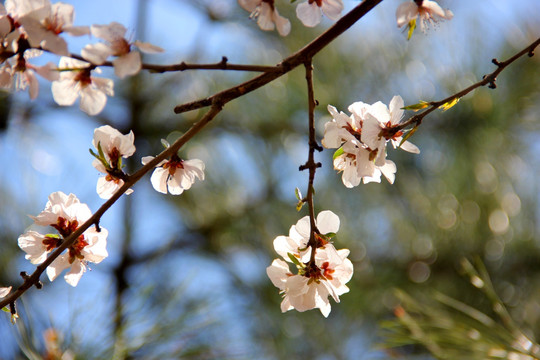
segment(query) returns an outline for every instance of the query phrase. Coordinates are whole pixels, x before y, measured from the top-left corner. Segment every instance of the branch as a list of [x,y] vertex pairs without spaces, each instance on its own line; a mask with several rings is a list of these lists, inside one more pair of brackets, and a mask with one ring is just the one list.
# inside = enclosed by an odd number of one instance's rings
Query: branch
[[314,158],[315,150],[322,151],[322,147],[317,144],[314,120],[314,110],[317,103],[314,98],[313,81],[312,77],[313,69],[311,61],[307,61],[304,65],[305,66],[308,95],[309,130],[309,150],[307,162],[298,169],[301,171],[308,169],[309,171],[309,176],[307,192],[305,202],[307,202],[309,210],[310,226],[310,237],[308,245],[312,247],[311,260],[313,263],[318,245],[315,235],[318,231],[315,222],[315,216],[313,198],[314,189],[313,185],[315,176],[316,168],[321,167],[321,163],[315,163]]
[[[126,179],[123,186],[93,214],[90,218],[68,237],[64,239],[63,243],[50,254],[45,261],[37,266],[35,271],[29,276],[25,273],[20,273],[24,280],[20,286],[6,297],[0,300],[0,309],[8,305],[14,308],[16,300],[32,286],[41,287],[39,279],[41,275],[50,264],[65,250],[75,242],[78,237],[93,224],[99,232],[99,223],[102,216],[125,192],[160,162],[177,153],[180,148],[207,125],[222,109],[226,103],[238,97],[254,90],[266,84],[287,73],[299,65],[307,62],[311,63],[311,58],[350,27],[383,0],[365,0],[343,17],[330,28],[306,46],[280,63],[275,67],[269,67],[276,70],[269,71],[249,81],[196,103],[184,105],[184,111],[181,106],[175,108],[175,113],[211,106],[207,113],[173,144],[162,152],[132,175]],[[75,54],[74,58],[84,60]]]
[[[228,63],[228,57],[223,56],[221,61],[213,64],[191,64],[184,62],[178,64],[166,65],[146,64],[142,64],[142,69],[148,70],[152,73],[160,73],[191,70],[220,70],[241,71],[264,72],[271,72],[277,70],[277,66],[254,65],[232,64]],[[107,61],[99,65],[91,64],[94,66],[102,66],[113,67],[114,65],[112,61]],[[72,58],[86,62],[90,62],[79,55],[69,54]],[[40,48],[39,48],[41,50],[45,50]]]
[[34,285],[41,287],[39,279],[41,275],[50,264],[65,250],[74,243],[79,236],[91,226],[95,225],[99,232],[99,222],[104,213],[132,186],[145,174],[154,168],[160,162],[168,158],[174,154],[188,141],[194,136],[218,114],[222,110],[222,105],[218,104],[214,104],[202,118],[196,123],[182,136],[173,144],[162,152],[132,175],[128,177],[123,186],[93,214],[90,218],[68,237],[64,239],[63,243],[50,254],[45,261],[37,266],[35,271],[29,276],[21,272],[24,282],[17,289],[6,297],[0,300],[0,309],[9,304],[13,304],[21,295]]
[[209,106],[215,101],[219,101],[224,105],[230,101],[259,88],[289,72],[298,66],[308,61],[336,38],[349,28],[383,0],[365,0],[344,16],[331,27],[310,43],[278,64],[273,72],[267,72],[236,86],[220,92],[210,97],[200,100],[177,106],[174,109],[175,113],[181,113]]
[[424,117],[443,106],[457,100],[471,92],[477,88],[488,85],[489,88],[494,89],[496,88],[496,84],[497,76],[508,66],[518,59],[526,54],[530,57],[534,56],[534,51],[540,44],[540,38],[539,38],[524,49],[517,53],[506,61],[500,62],[496,59],[492,59],[492,63],[496,65],[497,69],[491,73],[484,76],[482,80],[440,101],[432,102],[428,103],[429,108],[421,113],[413,116],[398,126],[392,128],[392,131],[395,133],[411,125],[416,127],[420,125]]

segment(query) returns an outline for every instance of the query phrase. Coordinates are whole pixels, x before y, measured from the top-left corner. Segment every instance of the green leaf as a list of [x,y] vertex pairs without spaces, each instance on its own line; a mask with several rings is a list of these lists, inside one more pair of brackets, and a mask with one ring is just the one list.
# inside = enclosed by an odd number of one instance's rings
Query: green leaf
[[300,202],[299,200],[296,206],[296,210],[299,211],[301,210],[304,204],[304,201],[300,200]]
[[460,98],[455,98],[445,103],[438,107],[444,111],[446,111],[451,108],[459,102]]
[[3,306],[2,311],[9,313],[10,313],[10,309],[9,311],[8,307],[4,307]]
[[430,104],[430,103],[425,101],[421,101],[417,104],[411,105],[403,107],[400,109],[407,110],[412,110],[416,112],[417,111],[425,108],[431,105]]
[[303,268],[304,266],[304,264],[300,263],[300,262],[293,254],[289,253],[287,253],[288,256],[291,261],[292,262],[300,268]]
[[342,147],[341,147],[337,149],[333,155],[333,160],[334,160],[339,156],[345,153],[344,152],[344,151]]
[[330,232],[331,233],[327,233],[323,235],[326,238],[324,239],[328,241],[336,236],[336,233]]
[[417,125],[412,129],[408,132],[408,133],[404,135],[399,145],[399,147],[406,141],[417,131],[418,127],[418,125]]
[[89,151],[91,154],[93,156],[99,160],[100,160],[100,158],[98,154],[96,153],[90,148]]
[[414,31],[416,27],[416,18],[412,20],[409,23],[408,35],[407,40],[410,40]]
[[104,153],[102,149],[101,144],[102,143],[98,142],[97,147],[100,159],[105,159]]
[[299,199],[299,201],[302,200],[302,196],[300,191],[298,187],[296,187],[295,190],[295,195],[298,201]]

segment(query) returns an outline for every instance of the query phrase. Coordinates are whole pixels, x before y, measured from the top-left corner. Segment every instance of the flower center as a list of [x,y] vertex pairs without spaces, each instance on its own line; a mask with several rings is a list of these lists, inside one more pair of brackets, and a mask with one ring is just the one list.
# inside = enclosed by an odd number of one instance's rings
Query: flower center
[[[64,239],[73,233],[78,227],[78,220],[74,220],[70,221],[62,217],[58,217],[56,224],[51,224],[60,234]],[[84,248],[89,245],[84,236],[81,234],[74,243],[68,248],[69,260],[70,265],[77,258],[81,260],[85,257],[81,253]],[[46,236],[42,243],[47,247],[47,251],[51,251],[61,245],[63,239],[50,236]]]
[[163,165],[163,169],[168,169],[171,176],[173,176],[178,168],[182,169],[184,168],[183,164],[183,160],[178,157],[177,155],[173,155],[169,161]]
[[308,3],[311,4],[316,3],[318,7],[321,7],[322,5],[322,0],[308,0]]
[[91,70],[88,67],[87,69],[77,70],[78,73],[74,76],[74,81],[79,82],[84,87],[90,85],[91,85],[92,81],[90,75]]

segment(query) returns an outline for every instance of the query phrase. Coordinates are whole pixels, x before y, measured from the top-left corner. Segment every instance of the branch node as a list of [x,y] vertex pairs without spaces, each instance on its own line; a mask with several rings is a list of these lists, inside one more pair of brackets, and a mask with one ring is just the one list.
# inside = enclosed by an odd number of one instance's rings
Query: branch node
[[318,161],[315,165],[315,168],[321,168],[322,166],[323,165],[319,162]]
[[101,232],[101,229],[99,224],[100,220],[101,219],[97,219],[94,223],[95,228],[98,233]]
[[42,289],[43,285],[44,284],[40,281],[38,281],[38,282],[34,284],[37,289]]
[[303,165],[299,166],[299,171],[303,171],[309,168],[306,163],[305,165]]
[[501,66],[501,63],[495,58],[493,58],[492,61],[492,63],[499,67]]
[[30,276],[25,272],[27,271],[22,271],[21,270],[20,275],[25,281],[28,280]]
[[319,106],[319,104],[320,104],[318,100],[314,100],[315,106]]
[[534,50],[536,49],[532,48],[531,48],[528,53],[529,58],[530,57],[533,57],[534,55]]
[[11,315],[15,315],[17,314],[16,305],[15,307],[15,302],[12,302],[9,304],[10,310]]
[[223,56],[221,61],[221,65],[225,68],[226,68],[228,60],[229,59],[225,56]]

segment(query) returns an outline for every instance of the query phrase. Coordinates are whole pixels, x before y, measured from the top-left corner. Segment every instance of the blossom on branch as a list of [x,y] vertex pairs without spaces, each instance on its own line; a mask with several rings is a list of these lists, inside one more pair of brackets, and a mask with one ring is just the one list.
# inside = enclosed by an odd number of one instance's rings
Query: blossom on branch
[[437,2],[429,0],[416,0],[412,1],[408,1],[399,5],[396,11],[397,26],[400,28],[407,24],[409,31],[409,40],[416,26],[418,16],[420,19],[420,29],[425,33],[427,24],[433,24],[439,21],[439,19],[444,19],[449,20],[453,18],[453,13],[449,9],[445,10],[440,7]]
[[14,86],[16,91],[23,91],[27,89],[31,100],[33,100],[37,98],[39,90],[39,82],[36,76],[36,73],[50,81],[58,80],[59,76],[55,65],[51,62],[43,66],[36,66],[31,64],[26,60],[41,55],[42,51],[29,49],[29,50],[24,51],[24,55],[20,54],[16,55],[11,59],[16,58],[14,66],[10,63],[10,59],[4,62],[4,63],[0,69],[0,87],[6,89],[10,89]]
[[[109,199],[118,189],[124,185],[123,179],[126,175],[122,170],[122,158],[127,158],[133,155],[136,149],[134,145],[134,135],[132,131],[125,135],[121,133],[116,129],[108,125],[106,125],[95,129],[92,144],[98,150],[97,154],[91,150],[91,152],[95,158],[92,164],[97,170],[106,175],[99,178],[97,184],[97,192],[100,197],[104,199]],[[131,194],[133,190],[129,189],[124,193],[127,195]]]
[[[87,205],[80,202],[74,194],[67,195],[60,191],[51,194],[44,210],[35,217],[31,216],[37,226],[52,226],[58,233],[43,235],[35,231],[30,230],[20,236],[18,240],[19,247],[28,254],[24,257],[34,264],[42,263],[50,252],[61,246],[64,241],[93,215]],[[55,259],[47,269],[48,278],[52,281],[65,269],[70,268],[70,270],[64,277],[68,284],[76,286],[82,275],[86,271],[88,262],[98,263],[108,256],[106,245],[107,230],[102,228],[98,231],[94,226],[85,231],[67,248],[67,252]]]
[[249,18],[257,19],[257,24],[262,30],[269,31],[274,30],[276,27],[278,32],[281,36],[285,36],[289,34],[291,27],[290,20],[279,15],[277,8],[275,7],[274,0],[238,0],[240,6],[251,13]]
[[59,65],[59,80],[52,83],[52,91],[53,97],[56,103],[61,106],[72,106],[79,96],[80,98],[80,109],[90,115],[96,115],[102,111],[105,106],[107,100],[107,96],[114,96],[113,84],[112,80],[104,78],[98,78],[91,76],[91,71],[100,72],[100,70],[85,62],[67,57],[61,57]]
[[81,52],[83,58],[96,65],[100,65],[104,63],[109,56],[117,56],[113,61],[115,73],[118,77],[122,78],[129,75],[136,75],[142,68],[141,54],[137,51],[133,51],[132,47],[136,47],[146,53],[156,53],[165,51],[162,48],[145,42],[138,41],[130,42],[125,37],[127,30],[123,25],[116,22],[113,22],[108,25],[91,25],[91,34],[106,41],[106,43],[99,43],[86,45]]
[[[204,172],[205,166],[204,162],[198,159],[186,160],[182,160],[179,156],[175,154],[168,160],[164,160],[158,163],[151,177],[151,182],[154,189],[159,192],[165,194],[168,192],[173,195],[178,195],[182,194],[184,190],[189,190],[197,177],[200,180],[204,180]],[[149,163],[155,157],[151,156],[142,157],[142,164],[145,165]]]
[[[276,252],[286,260],[289,261],[288,254],[291,254],[301,262],[305,262],[309,261],[311,254],[311,249],[308,245],[311,233],[311,228],[309,216],[305,216],[289,229],[289,236],[279,236],[274,239],[274,248]],[[339,217],[331,211],[326,210],[319,213],[315,222],[317,228],[321,234],[335,233],[339,230],[340,222]]]
[[69,4],[59,3],[51,4],[49,0],[42,0],[33,6],[39,5],[32,10],[19,17],[18,22],[23,28],[28,37],[29,44],[34,47],[41,47],[44,49],[60,55],[68,56],[69,54],[66,41],[58,35],[64,32],[74,36],[82,36],[90,33],[89,27],[85,26],[73,26],[74,12],[73,6]]
[[[323,211],[317,215],[316,223],[316,229],[311,229],[309,217],[302,218],[290,230],[289,237],[279,236],[274,240],[274,248],[286,261],[276,258],[267,269],[267,274],[274,285],[280,289],[283,296],[281,307],[282,312],[294,309],[301,312],[318,308],[325,317],[329,315],[331,307],[328,297],[332,296],[336,302],[339,302],[339,296],[349,291],[345,284],[351,279],[353,272],[353,265],[347,258],[349,249],[336,250],[328,240],[339,230],[339,218],[332,211]],[[287,262],[295,264],[298,270],[297,274],[292,273]],[[309,243],[311,236],[313,244]],[[316,251],[313,257],[311,251]]]
[[297,16],[306,27],[314,27],[320,23],[323,12],[330,20],[337,21],[340,17],[344,7],[342,0],[309,0],[298,5],[296,9]]
[[389,140],[395,148],[399,148],[412,153],[419,153],[420,151],[414,144],[403,140],[404,130],[398,130],[403,116],[403,99],[399,96],[394,96],[390,103],[389,108],[380,101],[371,105],[361,102],[356,102],[347,107],[352,114],[349,116],[342,112],[338,112],[336,108],[329,105],[328,110],[334,119],[325,124],[325,133],[321,144],[328,148],[337,148],[333,158],[334,168],[342,173],[342,180],[345,186],[349,188],[355,187],[362,182],[366,183],[373,182],[380,182],[382,174],[390,183],[394,182],[397,169],[395,163],[387,159],[386,145]]

